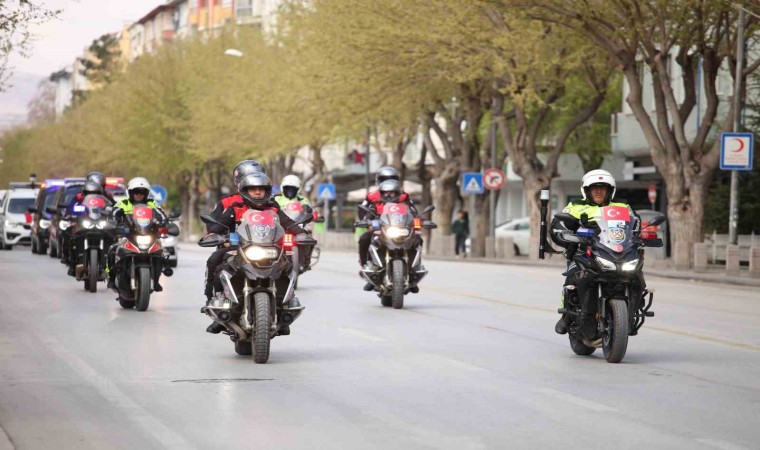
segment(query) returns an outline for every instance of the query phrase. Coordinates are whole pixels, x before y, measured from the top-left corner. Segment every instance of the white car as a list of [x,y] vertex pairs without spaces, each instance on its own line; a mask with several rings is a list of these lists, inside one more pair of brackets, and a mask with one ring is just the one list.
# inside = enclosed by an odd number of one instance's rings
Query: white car
[[0,249],[11,250],[14,245],[21,244],[29,245],[31,242],[31,225],[27,219],[29,212],[28,208],[34,206],[37,197],[38,189],[22,187],[13,188],[12,186],[5,196],[0,206]]
[[496,227],[495,232],[496,237],[512,237],[516,255],[529,255],[530,227],[530,217],[523,217],[505,223]]

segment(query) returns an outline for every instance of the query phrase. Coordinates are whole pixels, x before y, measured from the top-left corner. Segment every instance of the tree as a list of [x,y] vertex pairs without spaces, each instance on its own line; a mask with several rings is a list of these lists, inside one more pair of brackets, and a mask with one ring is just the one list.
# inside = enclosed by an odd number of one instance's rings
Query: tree
[[43,123],[49,123],[54,121],[56,117],[55,102],[56,98],[55,85],[47,79],[43,79],[38,83],[36,95],[29,101],[28,106],[27,122],[31,125],[35,125]]
[[117,35],[113,33],[107,33],[94,40],[88,48],[86,56],[79,58],[82,68],[79,73],[87,79],[88,85],[88,91],[76,91],[73,93],[75,104],[78,104],[86,100],[89,92],[99,89],[106,85],[111,83],[117,79],[124,69]]
[[0,93],[9,87],[8,80],[13,72],[13,68],[9,66],[9,56],[15,52],[26,57],[31,49],[32,28],[55,18],[60,14],[61,10],[47,9],[42,1],[22,0],[15,2],[11,0],[0,0]]
[[[614,2],[579,0],[514,0],[505,3],[520,7],[546,23],[560,25],[576,31],[606,53],[614,60],[630,88],[626,101],[630,105],[650,148],[652,159],[665,182],[674,259],[678,268],[691,265],[693,244],[703,240],[705,199],[708,186],[719,161],[719,140],[715,139],[716,131],[730,131],[734,105],[720,108],[723,101],[716,90],[716,82],[721,65],[727,64],[733,78],[735,72],[738,11],[732,4],[742,7],[752,5],[750,1],[725,2],[720,0],[684,0],[676,2],[665,2],[654,0],[622,0]],[[698,88],[703,90],[706,109],[702,114],[697,134],[688,133],[685,123],[695,112]],[[654,115],[644,103],[644,83],[651,78],[654,95]],[[742,80],[760,65],[760,58],[752,54],[741,74]],[[757,32],[757,19],[750,15],[745,26],[747,39],[752,40]],[[702,70],[703,85],[698,87],[698,65]],[[676,95],[676,86],[682,87],[683,97]],[[673,69],[677,64],[681,76],[676,76]]]

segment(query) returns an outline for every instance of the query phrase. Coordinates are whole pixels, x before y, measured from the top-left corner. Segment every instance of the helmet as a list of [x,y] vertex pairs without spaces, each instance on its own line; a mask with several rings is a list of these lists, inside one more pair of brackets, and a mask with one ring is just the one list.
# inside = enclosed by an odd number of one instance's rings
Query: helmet
[[295,198],[301,186],[301,182],[298,176],[292,175],[287,175],[282,179],[281,184],[281,189],[284,196],[290,199]]
[[[267,204],[270,199],[272,188],[271,182],[266,174],[262,172],[255,172],[242,176],[239,182],[238,187],[239,192],[248,207],[260,209]],[[249,195],[248,189],[253,187],[263,187],[265,190],[265,195],[260,199],[256,199]]]
[[91,172],[87,174],[86,179],[87,182],[91,181],[97,183],[104,189],[105,189],[106,183],[106,178],[103,173],[99,172]]
[[103,195],[103,190],[102,186],[98,183],[94,181],[87,181],[84,185],[82,190],[82,194],[85,198],[88,195]]
[[140,177],[130,179],[127,186],[127,191],[131,202],[135,203],[134,194],[142,191],[145,195],[145,199],[142,201],[147,203],[147,196],[149,195],[151,187],[149,183],[146,178]]
[[263,165],[258,162],[254,160],[243,160],[237,164],[233,170],[233,183],[235,187],[239,189],[239,185],[241,178],[245,175],[253,173],[261,173],[266,174],[266,170]]
[[387,180],[400,180],[399,174],[396,168],[392,166],[384,166],[379,169],[376,173],[375,182],[378,186],[382,183]]
[[382,201],[386,203],[394,203],[399,201],[402,193],[401,185],[399,181],[394,179],[390,179],[382,182],[379,186],[379,190]]
[[591,186],[601,184],[606,185],[608,189],[606,197],[604,201],[605,204],[610,202],[614,197],[616,189],[616,183],[614,178],[608,171],[602,170],[593,170],[583,175],[582,182],[581,192],[584,200],[588,201],[590,200],[589,189]]

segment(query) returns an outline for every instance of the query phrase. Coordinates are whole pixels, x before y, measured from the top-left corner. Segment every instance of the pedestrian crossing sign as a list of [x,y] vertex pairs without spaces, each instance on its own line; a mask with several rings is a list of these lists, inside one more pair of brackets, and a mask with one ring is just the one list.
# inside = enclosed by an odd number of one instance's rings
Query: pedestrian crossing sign
[[461,190],[463,194],[483,194],[485,190],[484,188],[483,177],[482,173],[478,172],[464,172],[462,176]]
[[318,184],[317,193],[317,198],[320,200],[329,200],[331,201],[336,199],[336,189],[335,184],[329,183],[322,183]]

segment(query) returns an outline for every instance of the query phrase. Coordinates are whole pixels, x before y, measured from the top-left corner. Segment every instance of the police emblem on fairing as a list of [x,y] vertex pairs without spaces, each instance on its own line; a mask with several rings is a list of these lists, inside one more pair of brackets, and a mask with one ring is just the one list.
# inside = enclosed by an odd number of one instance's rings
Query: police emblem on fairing
[[611,241],[619,244],[625,241],[626,236],[625,234],[625,230],[618,228],[613,228],[609,230],[609,237]]
[[258,225],[252,226],[253,230],[252,230],[255,237],[259,239],[265,239],[270,233],[272,228],[270,226],[261,224],[256,224]]

